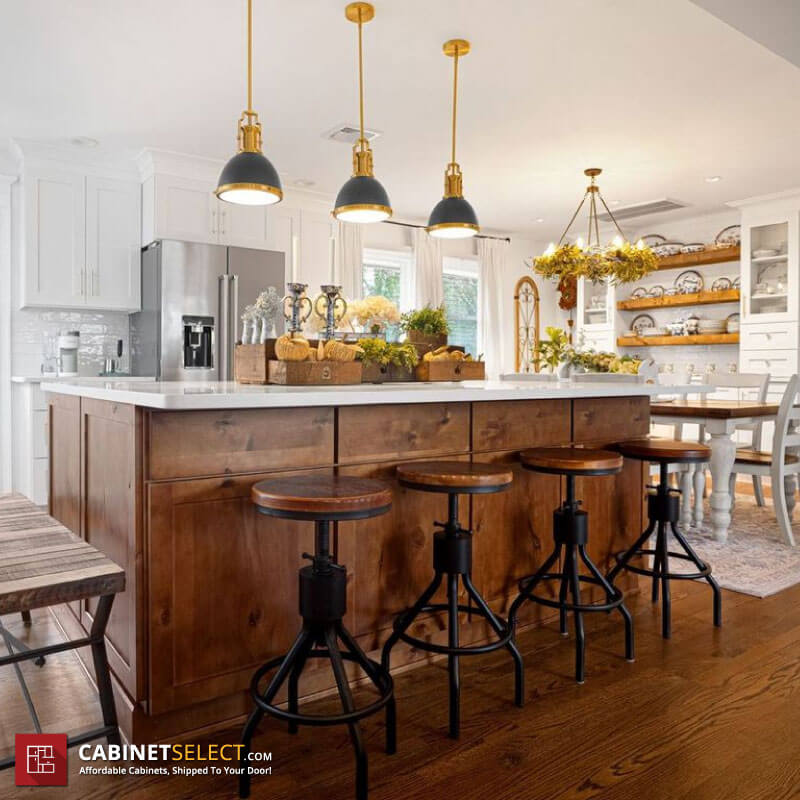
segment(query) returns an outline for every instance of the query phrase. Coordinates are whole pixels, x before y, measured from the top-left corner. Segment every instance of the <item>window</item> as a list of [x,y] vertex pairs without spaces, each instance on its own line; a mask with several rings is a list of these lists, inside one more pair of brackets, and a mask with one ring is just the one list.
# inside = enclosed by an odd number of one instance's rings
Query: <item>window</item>
[[396,303],[401,310],[409,310],[413,305],[413,253],[409,251],[391,251],[364,248],[363,253],[362,284],[362,296],[381,295]]
[[443,288],[444,300],[450,331],[448,339],[449,344],[463,346],[467,352],[477,356],[479,352],[478,331],[479,288],[478,263],[476,259],[465,258],[445,257],[443,261]]

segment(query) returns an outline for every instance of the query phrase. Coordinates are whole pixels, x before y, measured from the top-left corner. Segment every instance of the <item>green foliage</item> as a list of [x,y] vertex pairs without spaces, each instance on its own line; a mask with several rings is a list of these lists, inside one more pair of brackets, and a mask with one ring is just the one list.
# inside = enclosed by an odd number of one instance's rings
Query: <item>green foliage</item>
[[424,308],[404,313],[401,318],[401,327],[403,331],[416,331],[426,335],[446,335],[450,332],[444,307],[432,308],[427,306]]
[[360,357],[363,363],[373,363],[383,366],[394,365],[411,371],[417,364],[419,359],[416,348],[408,343],[402,343],[388,342],[379,338],[364,338],[359,340],[358,344],[364,351]]
[[565,277],[585,278],[595,282],[608,278],[616,285],[638,281],[657,267],[657,258],[649,248],[624,242],[619,245],[610,245],[605,248],[580,249],[577,245],[567,243],[534,259],[534,271],[545,277],[559,280]]
[[549,338],[540,340],[537,350],[538,355],[547,365],[553,371],[563,361],[567,361],[572,349],[569,343],[568,336],[564,330],[556,327],[546,327],[546,333]]

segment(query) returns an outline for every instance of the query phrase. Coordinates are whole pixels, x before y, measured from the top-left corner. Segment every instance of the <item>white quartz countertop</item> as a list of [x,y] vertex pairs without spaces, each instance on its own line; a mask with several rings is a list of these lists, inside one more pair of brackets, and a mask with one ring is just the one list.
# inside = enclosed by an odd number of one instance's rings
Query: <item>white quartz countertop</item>
[[514,380],[417,383],[364,384],[343,386],[276,386],[245,385],[232,382],[209,382],[205,383],[110,380],[103,381],[74,379],[70,381],[42,382],[43,391],[167,410],[179,410],[363,405],[403,403],[464,402],[535,399],[567,399],[587,397],[663,396],[667,397],[710,391],[712,387],[699,386],[666,386],[632,383],[557,381],[540,383]]

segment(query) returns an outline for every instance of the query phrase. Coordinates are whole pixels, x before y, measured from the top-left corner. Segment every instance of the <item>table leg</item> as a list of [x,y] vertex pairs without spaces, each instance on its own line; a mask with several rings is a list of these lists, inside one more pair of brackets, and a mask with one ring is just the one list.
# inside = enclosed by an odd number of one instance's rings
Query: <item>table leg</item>
[[694,524],[698,527],[702,525],[704,512],[703,505],[703,499],[705,484],[705,464],[694,464],[694,473],[693,477],[694,489]]
[[691,465],[687,464],[683,466],[683,470],[680,474],[681,506],[681,521],[685,530],[692,525],[692,476]]
[[717,541],[726,541],[731,519],[730,513],[731,501],[729,490],[730,477],[735,459],[736,444],[733,439],[733,434],[728,432],[711,433],[710,445],[711,449],[710,469],[712,478],[712,491],[710,497],[711,519],[714,536]]

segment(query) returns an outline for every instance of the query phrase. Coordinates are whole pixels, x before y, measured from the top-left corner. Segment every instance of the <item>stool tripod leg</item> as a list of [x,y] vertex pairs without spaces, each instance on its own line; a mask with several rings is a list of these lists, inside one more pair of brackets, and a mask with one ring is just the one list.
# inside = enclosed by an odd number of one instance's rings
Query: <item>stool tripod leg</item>
[[655,520],[651,520],[647,528],[636,541],[623,555],[618,561],[616,565],[610,570],[606,576],[609,582],[613,584],[616,577],[641,547],[645,544],[652,534],[656,524]]
[[[625,658],[629,661],[634,661],[634,640],[633,621],[632,616],[623,602],[618,607],[619,612],[623,617],[625,625]],[[606,593],[609,602],[614,599],[616,595],[613,587],[608,582],[586,552],[585,546],[580,545],[578,549],[581,558],[591,573],[598,581]]]
[[509,611],[508,620],[510,627],[515,627],[517,613],[523,602],[527,600],[542,578],[559,558],[561,553],[562,545],[559,543],[556,548],[550,555],[537,571],[529,580],[522,589],[513,603]]
[[[717,627],[721,627],[722,623],[722,596],[720,588],[716,580],[711,574],[705,577],[712,589],[713,595],[713,624]],[[672,523],[672,530],[677,540],[685,551],[700,570],[706,569],[708,565],[702,561],[681,532]]]
[[660,538],[654,548],[655,552],[653,556],[652,568],[653,572],[652,580],[651,601],[653,603],[657,603],[659,599],[659,584],[661,569],[661,551],[659,545]]
[[[573,613],[576,638],[576,652],[575,673],[576,681],[580,684],[585,683],[585,637],[582,613],[574,609]],[[576,547],[571,546],[567,548],[566,562],[563,570],[569,575],[573,602],[575,606],[580,604],[579,564],[576,555]]]
[[[250,794],[251,777],[248,773],[249,762],[248,757],[251,745],[251,741],[257,727],[265,713],[260,707],[256,707],[251,713],[243,731],[241,742],[242,748],[240,755],[240,766],[242,770],[239,780],[239,798],[247,798]],[[311,633],[304,628],[298,635],[273,678],[262,696],[265,702],[270,703],[287,677],[298,654],[308,638],[313,638]]]
[[[450,713],[449,734],[451,738],[458,739],[460,731],[460,689],[459,656],[450,654],[448,658]],[[459,645],[458,596],[458,574],[451,572],[448,576],[448,646],[456,649]]]
[[[303,670],[309,654],[313,646],[314,642],[313,636],[309,635],[306,639],[304,644],[298,652],[297,658],[290,672],[288,684],[288,709],[290,713],[298,713],[298,688],[299,678]],[[288,732],[295,735],[298,731],[298,723],[290,721],[288,724]]]
[[[476,604],[483,612],[490,625],[498,636],[502,638],[506,633],[502,625],[492,611],[481,594],[476,589],[469,574],[463,573],[462,579],[468,594]],[[524,706],[524,667],[522,657],[513,639],[506,646],[514,661],[515,669],[515,703],[519,708]]]
[[387,640],[383,647],[381,661],[382,667],[389,672],[390,656],[391,650],[421,611],[428,604],[442,582],[442,574],[437,572],[429,585],[413,606],[408,609],[395,623],[393,632]]
[[[339,624],[336,629],[339,636],[376,687],[381,692],[381,687],[378,674],[373,664],[355,639],[343,625]],[[386,753],[390,755],[396,753],[396,707],[394,695],[392,696],[386,705]]]
[[[559,592],[559,601],[563,606],[566,602],[570,579],[565,569],[565,571],[562,576]],[[559,610],[559,629],[562,636],[568,637],[567,614],[565,608],[561,607]]]
[[669,570],[668,540],[665,522],[659,522],[656,549],[660,555],[659,560],[661,572],[660,576],[661,580],[662,604],[662,637],[666,639],[671,638],[671,605],[670,586],[668,574]]
[[[355,708],[341,654],[337,642],[337,634],[333,625],[328,625],[325,630],[325,638],[343,709],[347,713],[353,712]],[[356,756],[356,800],[367,800],[368,786],[368,770],[367,755],[364,747],[360,729],[358,722],[351,722],[348,726]]]

